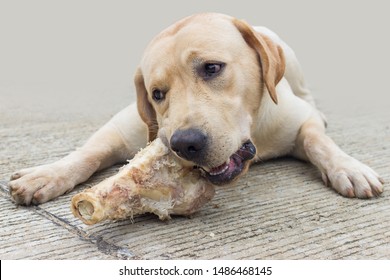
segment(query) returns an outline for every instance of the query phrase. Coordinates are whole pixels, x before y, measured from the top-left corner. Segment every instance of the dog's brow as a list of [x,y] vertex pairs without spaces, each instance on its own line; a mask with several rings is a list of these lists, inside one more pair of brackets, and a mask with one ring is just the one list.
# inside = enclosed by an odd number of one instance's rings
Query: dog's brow
[[189,50],[185,50],[182,54],[181,61],[188,65],[189,64],[196,62],[198,62],[201,60],[200,57],[200,53],[198,50],[194,49],[187,49]]

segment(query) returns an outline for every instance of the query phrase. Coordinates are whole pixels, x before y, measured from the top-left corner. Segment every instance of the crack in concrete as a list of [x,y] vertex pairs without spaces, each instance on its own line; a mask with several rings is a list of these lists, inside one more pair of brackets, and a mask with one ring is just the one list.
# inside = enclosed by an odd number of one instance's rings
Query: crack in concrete
[[[67,230],[71,233],[77,235],[81,239],[90,243],[94,244],[101,253],[112,256],[119,259],[128,260],[141,259],[129,250],[127,248],[116,245],[107,241],[101,236],[93,234],[89,235],[84,231],[75,226],[71,225],[67,220],[56,215],[38,206],[23,207],[35,213],[57,225]],[[10,195],[7,186],[7,181],[0,181],[0,195],[2,196],[11,202]]]

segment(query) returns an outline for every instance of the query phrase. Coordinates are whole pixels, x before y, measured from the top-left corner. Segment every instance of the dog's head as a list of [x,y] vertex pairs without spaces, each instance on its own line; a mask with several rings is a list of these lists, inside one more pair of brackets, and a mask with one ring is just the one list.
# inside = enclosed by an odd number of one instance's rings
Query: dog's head
[[257,152],[251,140],[251,134],[254,118],[257,114],[264,92],[268,92],[273,101],[277,103],[275,87],[283,76],[285,63],[281,48],[265,37],[257,33],[245,22],[221,14],[201,14],[186,18],[163,31],[151,42],[147,48],[135,77],[137,96],[138,110],[143,121],[148,125],[150,141],[159,136],[184,162],[205,169],[206,176],[212,183],[221,184],[229,182],[245,171]]

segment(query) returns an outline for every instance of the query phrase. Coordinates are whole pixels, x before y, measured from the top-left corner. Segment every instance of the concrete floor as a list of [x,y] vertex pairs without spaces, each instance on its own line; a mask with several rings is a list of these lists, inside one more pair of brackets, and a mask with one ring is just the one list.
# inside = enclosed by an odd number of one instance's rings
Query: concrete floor
[[[253,166],[247,175],[230,187],[218,187],[215,198],[191,218],[175,217],[167,222],[163,222],[153,215],[142,215],[131,221],[108,222],[92,226],[85,226],[70,213],[70,199],[74,194],[116,172],[119,166],[108,169],[96,175],[70,193],[43,205],[30,207],[16,206],[11,202],[6,184],[11,172],[26,167],[50,162],[62,157],[84,142],[88,136],[101,126],[113,112],[104,104],[84,108],[83,113],[71,107],[59,112],[44,105],[28,107],[17,104],[18,99],[14,91],[13,98],[3,98],[0,125],[0,212],[0,259],[235,259],[390,259],[390,192],[386,190],[381,197],[369,200],[348,199],[342,197],[323,185],[317,170],[309,164],[288,158],[273,160]],[[372,167],[389,183],[390,125],[390,113],[361,113],[356,117],[343,117],[328,114],[329,124],[329,133],[344,150]],[[112,109],[120,105],[114,102]]]

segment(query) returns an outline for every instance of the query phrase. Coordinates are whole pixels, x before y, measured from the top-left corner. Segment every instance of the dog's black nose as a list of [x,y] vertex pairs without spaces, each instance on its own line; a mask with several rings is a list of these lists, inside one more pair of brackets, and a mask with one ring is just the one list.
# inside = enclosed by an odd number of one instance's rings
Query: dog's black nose
[[177,153],[177,155],[185,159],[193,161],[202,158],[202,151],[204,151],[206,147],[207,141],[207,136],[203,132],[198,129],[187,129],[185,130],[179,130],[175,131],[170,140],[171,149]]

